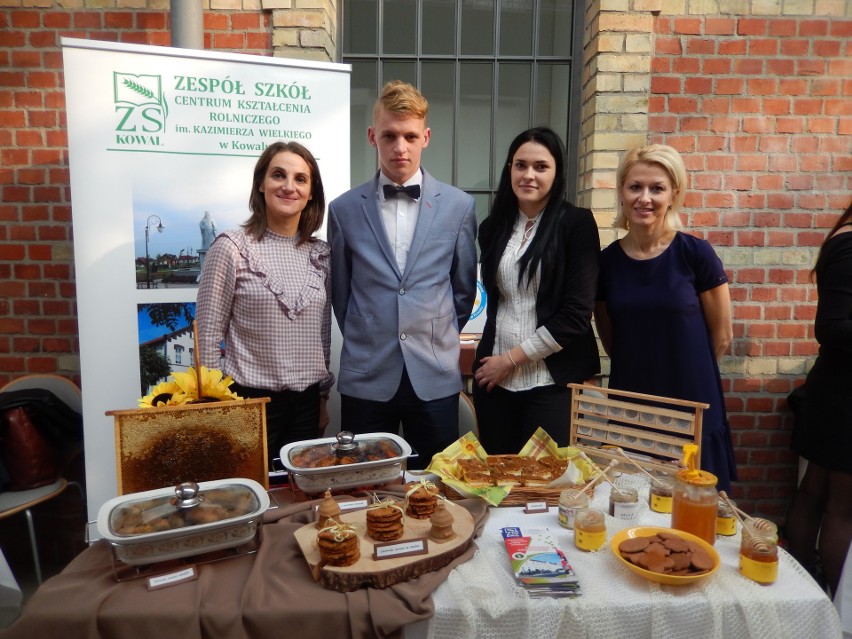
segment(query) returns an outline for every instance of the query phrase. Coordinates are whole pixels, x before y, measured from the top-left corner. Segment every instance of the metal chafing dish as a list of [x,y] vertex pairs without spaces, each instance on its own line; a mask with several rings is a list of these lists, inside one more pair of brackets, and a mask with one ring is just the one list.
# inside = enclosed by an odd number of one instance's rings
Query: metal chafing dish
[[269,495],[259,483],[251,479],[235,478],[196,483],[186,482],[174,487],[129,494],[113,498],[100,507],[97,520],[97,529],[101,537],[109,542],[112,547],[115,558],[129,565],[149,564],[238,547],[254,540],[260,526],[262,517],[270,505]]
[[296,442],[283,446],[280,452],[280,459],[298,488],[307,493],[316,493],[331,489],[341,489],[385,483],[399,477],[402,471],[402,463],[413,453],[410,445],[399,436],[389,433],[368,433],[355,436],[350,432],[344,431],[333,437]]

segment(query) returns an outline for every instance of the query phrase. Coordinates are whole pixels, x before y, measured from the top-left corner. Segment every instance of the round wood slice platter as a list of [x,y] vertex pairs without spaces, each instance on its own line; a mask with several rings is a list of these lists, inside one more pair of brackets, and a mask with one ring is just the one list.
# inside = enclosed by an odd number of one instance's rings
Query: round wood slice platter
[[444,567],[466,551],[472,540],[475,527],[473,518],[467,509],[444,499],[445,508],[453,515],[455,537],[441,543],[428,538],[432,526],[429,519],[422,520],[404,516],[404,533],[402,538],[392,543],[419,538],[426,538],[428,550],[426,554],[395,557],[377,560],[373,559],[374,543],[382,545],[386,542],[377,542],[366,536],[366,509],[343,513],[341,518],[344,523],[353,524],[359,536],[361,558],[351,566],[341,567],[322,565],[316,540],[318,531],[314,523],[308,524],[297,530],[295,536],[316,580],[320,581],[324,587],[341,592],[348,592],[364,587],[385,588]]

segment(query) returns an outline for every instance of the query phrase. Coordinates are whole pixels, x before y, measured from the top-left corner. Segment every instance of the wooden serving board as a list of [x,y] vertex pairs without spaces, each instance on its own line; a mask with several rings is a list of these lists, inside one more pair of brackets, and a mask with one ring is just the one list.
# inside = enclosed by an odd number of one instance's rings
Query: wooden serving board
[[351,566],[337,567],[322,564],[316,540],[318,531],[314,523],[305,525],[295,532],[295,536],[315,578],[327,588],[341,592],[348,592],[364,587],[385,588],[444,567],[467,550],[472,540],[475,526],[472,516],[466,508],[445,500],[444,505],[454,518],[453,529],[456,535],[451,539],[442,543],[428,539],[431,523],[428,519],[421,520],[404,516],[404,533],[402,538],[394,543],[408,539],[427,537],[428,553],[424,554],[389,558],[378,560],[373,559],[374,543],[379,543],[366,536],[366,510],[347,512],[341,515],[342,522],[355,525],[360,541],[360,559]]

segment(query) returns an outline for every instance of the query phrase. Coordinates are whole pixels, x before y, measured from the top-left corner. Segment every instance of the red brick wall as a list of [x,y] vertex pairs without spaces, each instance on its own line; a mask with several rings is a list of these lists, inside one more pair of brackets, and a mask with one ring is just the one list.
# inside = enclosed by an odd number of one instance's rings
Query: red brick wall
[[731,354],[723,360],[723,378],[741,478],[734,492],[747,508],[781,521],[796,480],[797,458],[788,450],[792,419],[785,397],[802,379],[818,347],[813,338],[816,293],[808,274],[826,231],[850,202],[852,187],[852,19],[805,16],[658,16],[655,21],[655,42],[651,65],[651,92],[649,104],[649,140],[674,145],[684,156],[691,182],[685,205],[689,226],[714,244],[729,274],[733,304],[734,338]]
[[[166,46],[170,45],[169,16],[167,11],[104,9],[56,10],[52,9],[0,9],[0,203],[0,384],[27,373],[58,373],[79,381],[79,369],[70,194],[60,38],[66,37]],[[265,55],[273,51],[270,12],[250,11],[205,11],[204,16],[205,48]]]
[[[742,479],[733,492],[747,510],[780,519],[795,483],[796,458],[788,452],[791,419],[783,398],[802,378],[816,350],[811,325],[815,308],[815,290],[808,283],[808,271],[827,227],[848,202],[852,164],[852,85],[850,20],[839,17],[662,16],[654,20],[648,113],[649,138],[679,147],[690,169],[689,226],[714,242],[731,277],[736,337],[730,354],[723,359],[723,372]],[[140,9],[0,9],[0,384],[25,373],[54,372],[79,380],[70,194],[59,38],[65,36],[168,46],[169,24],[167,11]],[[314,12],[308,28],[289,14],[279,14],[275,41],[270,11],[221,9],[203,14],[206,48],[268,55],[275,50],[302,50],[308,36],[329,21],[324,12]],[[612,19],[627,31],[623,71],[631,72],[645,50],[643,24],[634,22],[663,3],[636,0],[635,12]],[[644,122],[621,104],[625,110],[615,129],[607,126],[604,133],[635,131],[644,139]],[[632,99],[647,90],[642,78],[633,78],[613,93]],[[596,198],[612,187],[592,185],[590,203],[597,214],[603,208]],[[615,171],[607,148],[601,170]],[[597,43],[600,52],[612,44]]]
[[[80,381],[69,175],[60,37],[66,37],[166,46],[170,45],[169,16],[165,11],[5,9],[0,9],[0,386],[21,375],[33,373],[56,373]],[[35,512],[44,575],[53,574],[83,548],[81,523],[85,518],[78,493],[70,489],[58,500]],[[205,48],[265,55],[273,51],[270,12],[250,11],[207,11],[204,15]],[[3,549],[16,571],[32,570],[23,517],[0,531]],[[66,473],[69,478],[83,482],[83,469],[76,467]]]

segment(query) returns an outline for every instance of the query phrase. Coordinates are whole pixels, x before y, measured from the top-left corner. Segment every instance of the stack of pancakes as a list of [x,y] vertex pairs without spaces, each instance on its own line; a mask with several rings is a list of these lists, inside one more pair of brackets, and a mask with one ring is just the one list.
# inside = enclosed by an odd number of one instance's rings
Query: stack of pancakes
[[378,541],[392,541],[401,538],[404,532],[403,517],[403,513],[401,509],[397,507],[387,505],[368,509],[366,513],[366,517],[367,535],[372,538]]
[[321,530],[318,534],[317,543],[321,558],[325,564],[333,566],[349,566],[357,562],[360,558],[360,541],[354,529],[350,526],[340,525]]
[[407,498],[406,514],[417,519],[429,519],[434,512],[437,506],[438,495],[439,489],[432,485],[427,485],[410,482],[405,487]]

